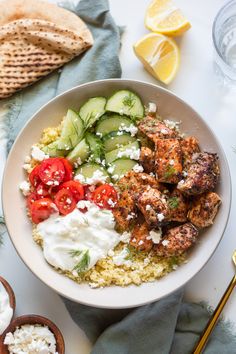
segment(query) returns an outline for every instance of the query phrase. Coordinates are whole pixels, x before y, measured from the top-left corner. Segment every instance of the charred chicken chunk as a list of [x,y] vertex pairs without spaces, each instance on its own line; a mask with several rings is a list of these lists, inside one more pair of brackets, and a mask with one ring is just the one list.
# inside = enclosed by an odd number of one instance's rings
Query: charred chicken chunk
[[199,228],[202,228],[207,227],[213,224],[213,221],[217,213],[221,203],[221,199],[220,198],[216,193],[212,192],[209,192],[203,195],[195,201],[194,201],[192,206],[188,213],[188,217],[189,221]]
[[154,117],[150,116],[146,116],[146,117],[142,119],[138,126],[140,132],[147,136],[147,137],[155,143],[156,139],[160,138],[161,139],[175,138],[177,136],[177,132],[174,130],[169,128],[165,123]]
[[123,232],[128,230],[132,224],[135,218],[135,207],[134,200],[130,193],[127,191],[123,191],[120,195],[116,205],[112,211],[113,213],[114,218],[116,222],[116,227],[119,232]]
[[138,223],[136,224],[133,229],[131,233],[130,245],[140,251],[150,251],[153,246],[153,243],[151,239],[147,239],[147,238],[149,235],[149,231],[148,224],[144,221],[140,223]]
[[182,175],[182,153],[180,145],[179,139],[159,139],[156,141],[155,164],[157,180],[160,182],[175,184],[178,183]]
[[183,167],[184,169],[187,168],[192,161],[193,154],[201,152],[200,151],[199,144],[198,140],[194,137],[191,136],[181,140],[181,147],[183,158]]
[[140,194],[137,198],[137,206],[142,213],[149,227],[154,228],[159,226],[166,222],[166,221],[168,214],[168,206],[165,195],[164,195],[159,191],[157,189],[149,188],[151,187],[146,187]]
[[197,239],[198,231],[196,227],[190,223],[185,223],[185,224],[178,226],[167,231],[167,232],[162,239],[160,243],[154,246],[154,250],[155,250],[158,256],[168,257],[169,256],[176,256],[180,255],[186,251],[193,246]]
[[138,193],[139,193],[147,186],[160,190],[162,190],[166,189],[164,186],[159,183],[158,182],[155,177],[153,177],[146,173],[138,173],[133,171],[129,171],[124,177],[119,180],[118,185],[118,186],[121,191],[128,190],[131,194]]
[[186,222],[187,220],[188,207],[188,203],[183,195],[179,190],[175,188],[171,194],[168,200],[169,213],[169,217],[170,221],[182,222]]
[[177,187],[180,191],[187,195],[198,195],[203,193],[214,189],[217,183],[219,178],[220,172],[218,161],[218,155],[215,153],[204,152],[193,155],[192,162],[189,166],[186,179],[180,181]]
[[140,153],[140,160],[139,160],[144,169],[144,170],[146,173],[150,173],[154,171],[154,161],[155,163],[154,157],[154,153],[150,148],[146,147],[142,147]]

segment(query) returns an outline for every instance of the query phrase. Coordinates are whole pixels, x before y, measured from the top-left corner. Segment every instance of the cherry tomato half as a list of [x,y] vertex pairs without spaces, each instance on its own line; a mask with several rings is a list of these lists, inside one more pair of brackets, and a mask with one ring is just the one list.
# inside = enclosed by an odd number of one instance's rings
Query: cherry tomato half
[[116,190],[111,186],[108,184],[104,184],[96,188],[92,195],[92,199],[95,204],[102,208],[110,209],[114,208],[118,198]]
[[32,221],[36,224],[37,224],[48,218],[53,213],[57,212],[57,210],[56,206],[50,198],[44,198],[36,200],[32,204],[30,210]]
[[42,182],[49,186],[57,186],[64,180],[65,174],[65,170],[64,165],[60,158],[48,158],[43,161],[40,166],[39,172],[39,176]]
[[84,189],[81,183],[76,181],[68,181],[66,182],[65,182],[60,185],[60,189],[64,188],[69,190],[72,194],[74,199],[75,199],[76,203],[80,200],[84,199]]
[[70,162],[65,158],[60,158],[60,161],[63,163],[65,171],[65,175],[63,180],[64,182],[72,180],[73,174],[72,175],[73,168]]
[[30,210],[30,209],[32,205],[36,200],[40,199],[39,195],[37,193],[33,192],[31,193],[30,193],[29,197],[28,195],[26,201],[28,209]]
[[58,209],[61,214],[66,215],[70,213],[74,210],[76,206],[76,202],[71,191],[69,189],[63,188],[59,190],[55,196],[55,203]]
[[38,165],[35,167],[34,168],[29,175],[29,180],[31,184],[33,187],[37,187],[40,182],[41,184],[41,180],[39,176],[40,165]]

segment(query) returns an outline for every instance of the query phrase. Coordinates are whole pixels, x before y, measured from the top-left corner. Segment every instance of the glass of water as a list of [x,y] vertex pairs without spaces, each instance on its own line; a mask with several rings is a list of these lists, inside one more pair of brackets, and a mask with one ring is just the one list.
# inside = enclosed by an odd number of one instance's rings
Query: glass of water
[[224,83],[232,83],[236,85],[236,0],[231,0],[222,7],[219,11],[214,21],[212,34],[215,52],[215,65],[216,73],[223,79]]

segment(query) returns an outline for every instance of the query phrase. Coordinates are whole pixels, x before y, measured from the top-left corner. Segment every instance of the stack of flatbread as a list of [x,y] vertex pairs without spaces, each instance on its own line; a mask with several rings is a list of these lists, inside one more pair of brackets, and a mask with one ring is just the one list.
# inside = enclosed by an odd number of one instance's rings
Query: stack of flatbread
[[93,39],[91,33],[83,21],[77,16],[71,12],[52,4],[37,0],[6,0],[0,2],[0,99],[8,97],[17,91],[32,84],[54,70],[60,67],[89,48],[93,43]]

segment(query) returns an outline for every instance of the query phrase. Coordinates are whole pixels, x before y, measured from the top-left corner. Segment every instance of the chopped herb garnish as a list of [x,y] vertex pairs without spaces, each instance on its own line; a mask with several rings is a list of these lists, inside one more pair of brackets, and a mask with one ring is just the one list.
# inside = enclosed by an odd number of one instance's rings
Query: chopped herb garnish
[[170,198],[169,197],[168,204],[170,208],[170,209],[174,209],[178,207],[179,205],[179,198],[175,196]]
[[133,93],[129,93],[128,95],[124,97],[122,101],[124,105],[129,107],[130,110],[134,105],[135,103],[135,97],[131,94]]
[[171,165],[168,165],[166,171],[164,175],[164,178],[168,179],[169,178],[176,173],[176,172],[175,168]]
[[130,245],[129,245],[126,247],[127,255],[125,258],[125,260],[132,260],[134,256],[135,256],[141,252],[142,251],[140,251],[134,247]]
[[76,270],[78,274],[82,273],[86,271],[89,265],[90,261],[90,259],[89,250],[85,251],[77,250],[71,250],[70,253],[72,257],[80,256],[82,253],[82,257],[81,260],[77,263],[73,269],[74,270]]

